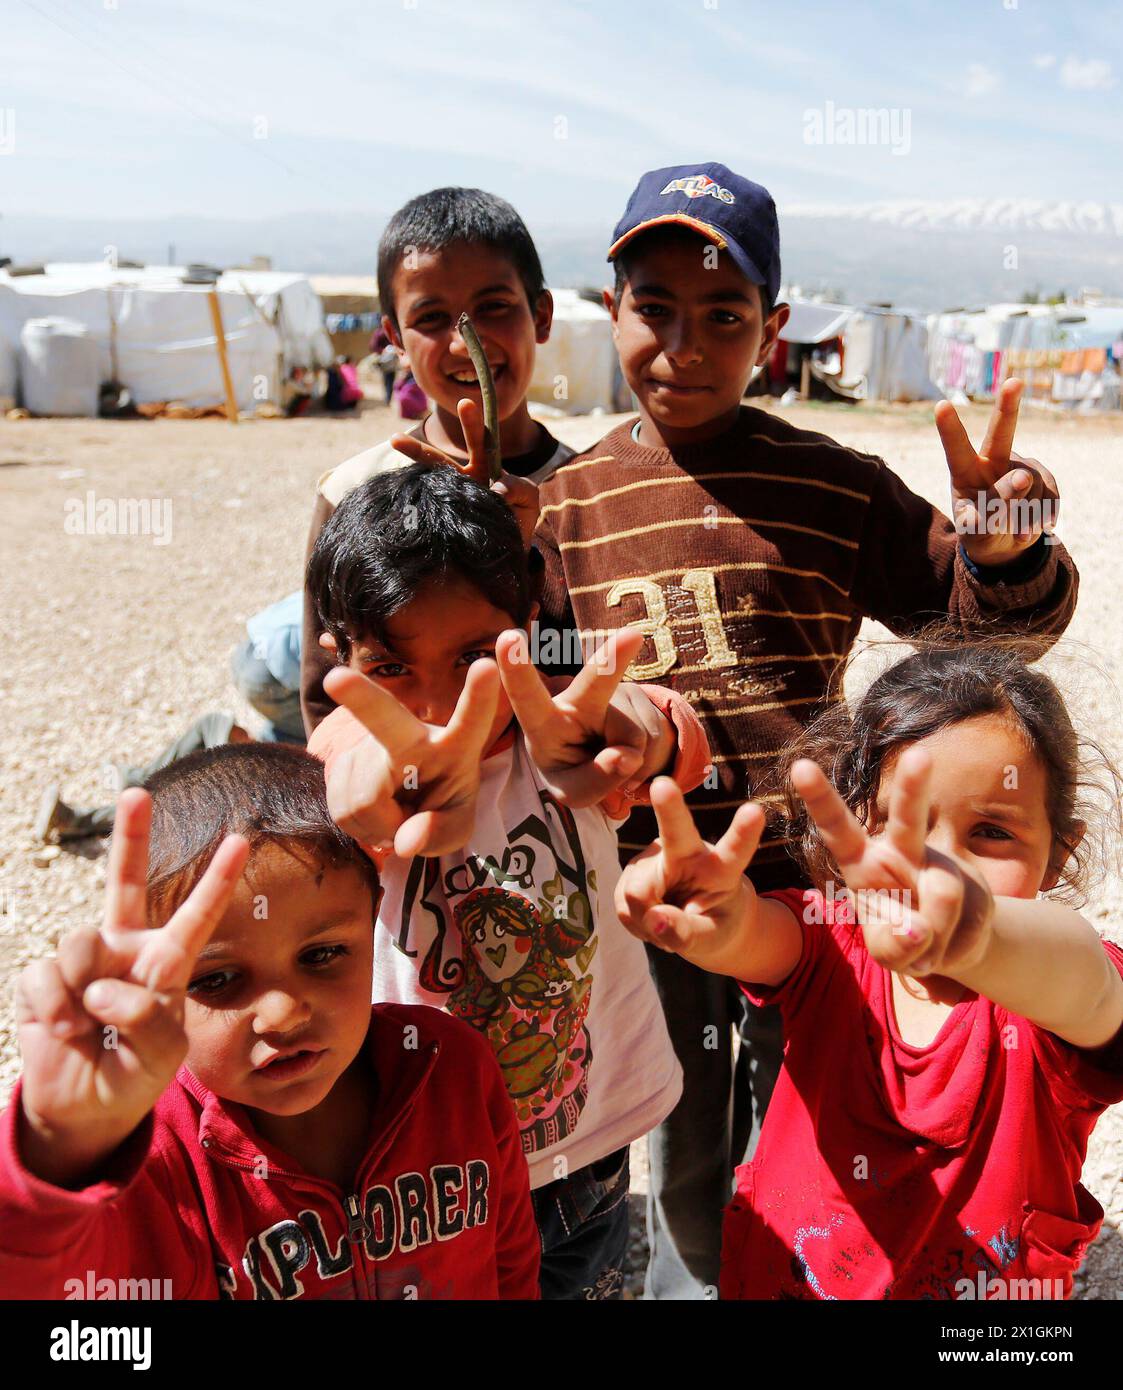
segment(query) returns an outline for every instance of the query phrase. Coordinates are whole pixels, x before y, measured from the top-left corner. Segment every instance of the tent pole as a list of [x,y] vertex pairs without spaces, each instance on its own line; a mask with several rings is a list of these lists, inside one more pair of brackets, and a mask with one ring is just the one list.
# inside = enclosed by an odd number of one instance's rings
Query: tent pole
[[212,288],[208,294],[208,299],[225,389],[227,416],[231,423],[238,423],[238,409],[228,359],[225,334],[217,290]]

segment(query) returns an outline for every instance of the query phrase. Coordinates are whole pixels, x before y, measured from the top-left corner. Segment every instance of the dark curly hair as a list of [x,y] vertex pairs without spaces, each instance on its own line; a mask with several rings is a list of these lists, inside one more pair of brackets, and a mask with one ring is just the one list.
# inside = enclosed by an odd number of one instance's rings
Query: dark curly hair
[[315,604],[319,626],[336,640],[338,660],[347,661],[354,641],[372,636],[385,643],[386,622],[411,601],[425,585],[460,579],[474,586],[488,602],[510,616],[514,626],[524,625],[532,604],[527,554],[514,514],[500,496],[451,467],[415,464],[377,474],[347,493],[320,532],[306,567],[306,587]]

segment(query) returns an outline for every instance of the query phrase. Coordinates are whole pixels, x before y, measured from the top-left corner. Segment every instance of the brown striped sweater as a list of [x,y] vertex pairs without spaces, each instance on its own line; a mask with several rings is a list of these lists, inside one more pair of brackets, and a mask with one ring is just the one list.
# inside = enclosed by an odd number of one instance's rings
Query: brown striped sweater
[[[938,618],[960,627],[1029,631],[1050,640],[1064,629],[1075,607],[1078,577],[1063,545],[1042,546],[1039,567],[1027,578],[1007,582],[996,569],[971,573],[950,520],[912,491],[880,460],[746,406],[735,425],[720,438],[671,451],[647,448],[632,440],[633,420],[615,429],[598,445],[558,468],[541,488],[542,513],[536,543],[546,560],[541,625],[589,632],[633,624],[648,634],[629,675],[670,687],[689,699],[707,729],[717,777],[688,797],[703,837],[713,842],[724,831],[734,810],[774,767],[783,744],[822,707],[831,677],[854,643],[863,616],[877,619],[901,637]],[[798,882],[781,824],[770,831],[754,862],[753,880],[763,889]],[[639,807],[620,833],[626,855],[655,838],[654,816]]]

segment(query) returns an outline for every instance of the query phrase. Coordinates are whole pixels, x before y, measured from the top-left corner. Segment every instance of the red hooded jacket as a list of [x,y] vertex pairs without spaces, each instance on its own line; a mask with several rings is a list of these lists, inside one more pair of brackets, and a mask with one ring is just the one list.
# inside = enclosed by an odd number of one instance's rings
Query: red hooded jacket
[[114,1156],[102,1179],[80,1191],[61,1190],[27,1172],[18,1155],[19,1089],[0,1121],[0,1298],[449,1299],[537,1298],[540,1247],[516,1118],[488,1043],[470,1026],[425,1006],[379,1005],[373,1008],[367,1046],[379,1088],[369,1147],[351,1194],[306,1172],[255,1133],[243,1107],[220,1100],[183,1067],[146,1121]]

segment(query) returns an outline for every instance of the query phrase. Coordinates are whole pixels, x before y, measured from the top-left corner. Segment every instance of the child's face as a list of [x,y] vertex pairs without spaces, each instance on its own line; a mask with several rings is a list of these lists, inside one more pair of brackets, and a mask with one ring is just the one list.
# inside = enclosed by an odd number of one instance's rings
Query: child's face
[[534,369],[536,345],[548,339],[552,317],[552,298],[545,292],[533,312],[515,266],[503,253],[489,247],[457,242],[440,251],[419,251],[400,262],[392,281],[397,326],[386,320],[387,333],[402,350],[417,382],[438,408],[454,416],[458,402],[466,397],[482,402],[479,384],[465,346],[455,326],[464,311],[472,318],[494,376],[499,420],[506,420],[524,405]]
[[[494,659],[496,640],[502,632],[516,626],[510,614],[492,605],[473,585],[458,577],[425,584],[413,599],[386,623],[385,643],[371,636],[353,642],[348,665],[384,688],[420,721],[443,727],[449,723],[473,660]],[[511,705],[501,688],[498,707],[488,742],[488,747],[504,732],[512,717]]]
[[640,240],[627,259],[628,277],[618,305],[610,292],[605,291],[605,303],[611,312],[622,371],[642,410],[668,440],[701,438],[732,423],[755,366],[765,361],[787,316],[787,306],[779,306],[766,321],[762,321],[760,292],[726,255],[701,236],[687,235],[654,235]]
[[256,851],[227,910],[196,964],[187,996],[185,1026],[189,1042],[186,1064],[201,1082],[223,1098],[271,1115],[302,1115],[321,1103],[363,1046],[370,1022],[373,949],[373,908],[370,889],[355,867],[317,867],[269,842]]
[[[1046,771],[1015,725],[1000,715],[986,715],[956,723],[917,743],[929,752],[932,762],[930,821],[927,843],[930,847],[974,865],[997,897],[1032,898],[1056,881],[1050,866],[1054,837],[1046,812]],[[896,757],[884,764],[877,798],[876,819],[878,826],[884,825],[896,769]]]

